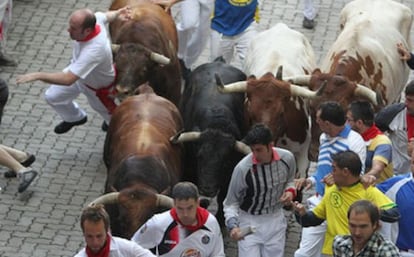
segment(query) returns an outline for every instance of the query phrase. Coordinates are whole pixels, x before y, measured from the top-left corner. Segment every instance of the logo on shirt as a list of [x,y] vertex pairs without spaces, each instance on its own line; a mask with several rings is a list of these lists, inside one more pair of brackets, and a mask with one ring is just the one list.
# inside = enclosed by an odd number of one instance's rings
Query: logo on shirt
[[201,242],[204,244],[208,244],[210,241],[210,237],[208,235],[204,235],[201,239]]
[[330,202],[334,208],[340,208],[342,206],[343,202],[343,200],[340,194],[336,192],[332,192],[332,194],[330,196]]
[[201,257],[201,254],[199,250],[198,249],[190,248],[185,250],[181,253],[180,257]]

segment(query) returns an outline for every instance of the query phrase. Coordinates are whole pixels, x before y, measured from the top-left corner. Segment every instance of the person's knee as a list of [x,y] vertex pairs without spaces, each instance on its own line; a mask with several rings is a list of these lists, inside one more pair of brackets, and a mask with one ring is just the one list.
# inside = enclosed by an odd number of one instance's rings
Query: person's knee
[[180,22],[180,26],[179,29],[183,31],[191,30],[195,30],[199,25],[200,24],[199,17],[194,15],[190,16],[192,17],[187,17],[183,20]]
[[49,88],[45,91],[44,96],[44,97],[46,101],[49,105],[52,105],[56,103],[57,101],[57,94],[54,94],[52,90]]

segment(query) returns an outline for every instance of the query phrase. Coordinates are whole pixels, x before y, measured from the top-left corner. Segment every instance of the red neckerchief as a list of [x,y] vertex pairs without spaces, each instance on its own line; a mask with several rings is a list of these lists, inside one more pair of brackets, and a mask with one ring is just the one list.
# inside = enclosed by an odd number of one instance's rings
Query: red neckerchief
[[373,138],[377,136],[377,135],[384,134],[375,126],[377,125],[372,125],[371,127],[361,134],[361,135],[364,140],[364,141],[368,141]]
[[96,24],[94,29],[85,39],[77,41],[80,42],[85,42],[90,40],[96,36],[101,32],[101,29],[99,25],[97,24]]
[[407,111],[406,117],[407,125],[407,135],[409,141],[413,136],[414,138],[414,116],[410,115]]
[[109,257],[110,248],[110,244],[111,238],[110,234],[108,232],[106,242],[103,248],[97,253],[92,252],[92,251],[87,245],[86,248],[86,253],[88,257]]
[[196,215],[197,223],[195,226],[187,225],[182,224],[178,217],[175,207],[170,210],[170,213],[174,220],[189,231],[193,232],[203,227],[206,222],[208,218],[209,212],[205,209],[201,207],[197,207]]

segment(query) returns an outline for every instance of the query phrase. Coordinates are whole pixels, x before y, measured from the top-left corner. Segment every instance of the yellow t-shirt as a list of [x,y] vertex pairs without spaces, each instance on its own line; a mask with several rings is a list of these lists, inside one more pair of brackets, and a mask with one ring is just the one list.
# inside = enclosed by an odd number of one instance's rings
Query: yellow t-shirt
[[366,190],[360,182],[352,186],[339,188],[335,185],[330,187],[325,187],[325,194],[320,203],[313,209],[313,213],[319,218],[327,220],[327,230],[323,247],[322,254],[333,255],[332,247],[333,240],[336,235],[344,235],[349,234],[347,214],[349,206],[357,200],[365,199],[369,200],[375,204],[381,209],[387,210],[397,205],[375,187],[369,187]]

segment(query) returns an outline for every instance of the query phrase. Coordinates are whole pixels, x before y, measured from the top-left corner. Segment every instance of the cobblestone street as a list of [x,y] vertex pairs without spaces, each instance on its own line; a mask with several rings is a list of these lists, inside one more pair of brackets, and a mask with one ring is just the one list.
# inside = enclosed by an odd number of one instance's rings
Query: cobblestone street
[[[0,193],[0,257],[64,257],[73,256],[85,245],[79,225],[80,210],[103,192],[106,175],[106,169],[102,159],[105,134],[101,130],[102,118],[89,107],[85,97],[81,96],[78,102],[88,113],[88,121],[85,125],[76,127],[66,134],[56,135],[52,129],[61,120],[44,100],[43,94],[48,85],[38,82],[16,85],[16,75],[37,71],[60,71],[68,64],[71,56],[72,46],[67,30],[68,18],[72,10],[88,7],[95,11],[105,11],[109,6],[109,0],[14,0],[13,18],[8,37],[6,52],[18,61],[18,67],[1,67],[0,77],[8,83],[10,94],[1,125],[0,143],[23,150],[36,155],[36,161],[32,166],[40,174],[24,194],[17,194],[18,179],[3,179],[3,172],[8,170],[4,167],[0,167],[0,185],[2,189]],[[337,36],[339,29],[339,12],[348,1],[342,0],[314,0],[319,12],[315,29],[307,30],[302,28],[303,11],[303,1],[289,0],[262,0],[260,29],[266,29],[279,22],[283,22],[306,35],[313,47],[319,63]],[[300,228],[294,220],[290,219],[289,224],[285,257],[292,257],[299,244]],[[226,254],[231,257],[237,257],[237,251],[234,243],[230,243]],[[205,50],[197,63],[200,64],[208,61],[209,50]],[[414,0],[401,1],[414,11]],[[411,42],[414,43],[414,29],[411,33]],[[178,12],[174,7],[173,13]]]

